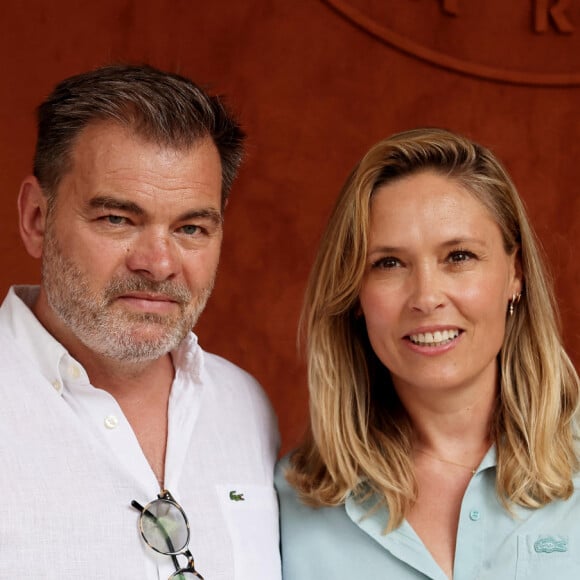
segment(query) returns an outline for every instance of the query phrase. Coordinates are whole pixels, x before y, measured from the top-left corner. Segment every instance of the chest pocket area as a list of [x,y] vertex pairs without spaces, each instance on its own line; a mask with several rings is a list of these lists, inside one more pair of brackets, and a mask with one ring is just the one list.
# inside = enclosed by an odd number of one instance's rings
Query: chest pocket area
[[517,563],[516,580],[545,580],[549,578],[556,580],[563,580],[567,578],[580,578],[580,564],[571,537],[566,535],[550,534],[532,534],[518,536],[517,553]]
[[216,486],[221,508],[232,543],[235,566],[235,580],[246,580],[252,578],[271,578],[275,580],[281,577],[281,568],[279,550],[279,533],[277,497],[273,486],[237,483]]

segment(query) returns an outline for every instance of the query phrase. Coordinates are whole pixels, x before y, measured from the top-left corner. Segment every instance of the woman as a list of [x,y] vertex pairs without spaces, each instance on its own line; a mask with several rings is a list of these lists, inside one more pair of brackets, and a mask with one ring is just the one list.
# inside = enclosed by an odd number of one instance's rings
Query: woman
[[281,507],[284,580],[508,579],[580,578],[580,500],[574,486],[579,483],[575,417],[579,402],[579,379],[561,344],[552,292],[522,203],[506,171],[488,150],[460,136],[438,129],[419,129],[392,136],[374,146],[358,164],[344,186],[325,232],[307,289],[303,318],[308,344],[311,429],[301,446],[280,466],[277,478]]

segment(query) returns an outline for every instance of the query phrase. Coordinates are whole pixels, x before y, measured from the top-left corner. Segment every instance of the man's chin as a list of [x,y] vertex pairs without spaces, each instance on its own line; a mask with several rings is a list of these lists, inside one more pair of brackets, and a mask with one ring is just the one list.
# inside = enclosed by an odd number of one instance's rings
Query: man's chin
[[127,363],[147,363],[161,358],[166,355],[177,347],[181,341],[181,340],[154,342],[133,342],[121,344],[107,344],[103,349],[95,348],[96,351],[100,350],[102,355],[108,358]]
[[116,325],[122,332],[111,333],[106,336],[86,336],[84,340],[79,336],[86,346],[104,357],[128,363],[149,362],[162,357],[171,351],[177,348],[190,330],[174,326],[168,329],[165,325],[155,324],[150,321],[130,324],[125,320],[118,320]]

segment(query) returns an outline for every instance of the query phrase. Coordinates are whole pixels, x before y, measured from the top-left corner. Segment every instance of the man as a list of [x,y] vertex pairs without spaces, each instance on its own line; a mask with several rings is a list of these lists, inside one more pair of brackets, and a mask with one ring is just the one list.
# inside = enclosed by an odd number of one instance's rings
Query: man
[[41,287],[12,287],[0,310],[0,490],[0,578],[138,579],[273,580],[280,578],[276,500],[271,481],[278,440],[275,418],[263,392],[251,377],[227,361],[202,351],[191,331],[211,292],[220,252],[224,206],[242,156],[243,133],[217,98],[209,96],[187,79],[148,67],[109,66],[62,81],[39,109],[38,138],[33,175],[24,180],[19,195],[20,232],[28,253],[43,262]]

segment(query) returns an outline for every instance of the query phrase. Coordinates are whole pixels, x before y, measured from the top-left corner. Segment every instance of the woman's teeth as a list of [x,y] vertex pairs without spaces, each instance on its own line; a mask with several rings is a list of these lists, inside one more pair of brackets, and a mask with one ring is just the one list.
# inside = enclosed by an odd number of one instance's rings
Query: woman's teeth
[[410,341],[414,344],[424,346],[439,346],[450,342],[456,338],[461,332],[457,329],[452,330],[447,330],[439,331],[414,334],[409,336]]

